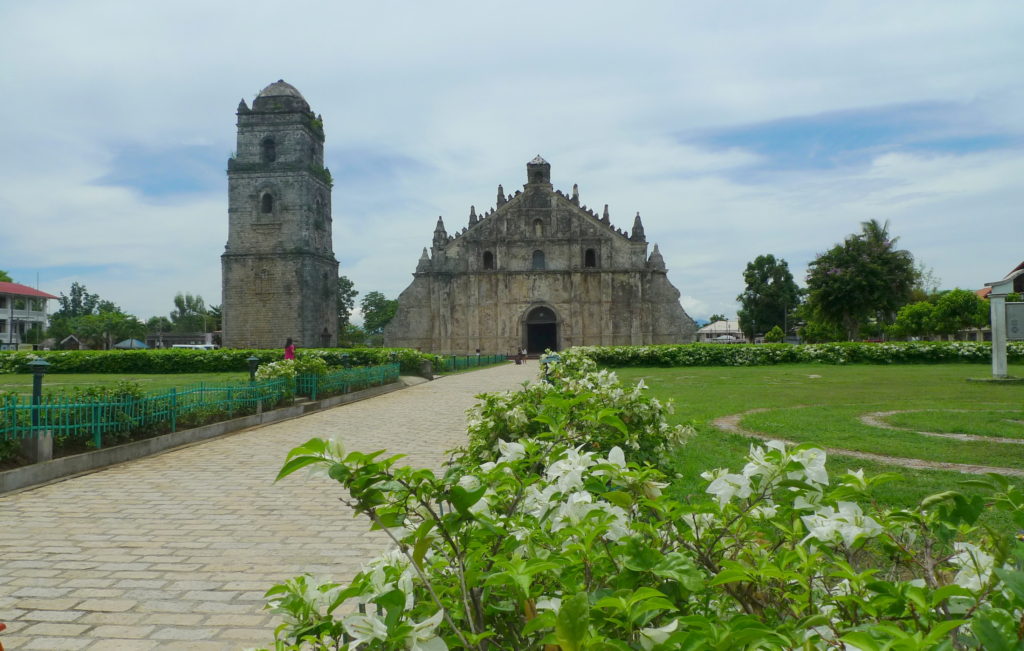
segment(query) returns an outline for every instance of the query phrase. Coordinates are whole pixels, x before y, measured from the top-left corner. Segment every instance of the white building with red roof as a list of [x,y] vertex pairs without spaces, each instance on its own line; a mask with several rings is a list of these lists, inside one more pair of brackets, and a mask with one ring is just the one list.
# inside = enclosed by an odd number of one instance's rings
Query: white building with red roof
[[58,297],[22,284],[10,282],[0,282],[0,350],[8,350],[15,349],[24,342],[28,333],[35,324],[44,329],[48,326],[47,308],[48,300],[56,300]]

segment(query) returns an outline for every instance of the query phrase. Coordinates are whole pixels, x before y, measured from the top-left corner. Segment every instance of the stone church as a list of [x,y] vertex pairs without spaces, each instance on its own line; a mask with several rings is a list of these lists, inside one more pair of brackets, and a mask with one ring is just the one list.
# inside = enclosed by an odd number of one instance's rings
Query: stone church
[[399,296],[397,313],[384,332],[385,346],[416,348],[437,353],[511,353],[525,347],[531,354],[579,345],[634,345],[691,342],[695,336],[696,326],[680,305],[680,292],[668,281],[666,266],[656,244],[648,256],[648,242],[638,213],[629,233],[611,225],[607,204],[601,217],[581,204],[575,185],[571,196],[552,188],[549,163],[539,156],[527,164],[527,183],[513,195],[507,195],[499,184],[496,208],[480,215],[471,207],[467,227],[449,234],[442,219],[438,219],[429,253],[425,247],[409,287]]
[[297,89],[282,80],[265,87],[254,100],[251,110],[242,99],[237,110],[237,151],[228,162],[229,212],[228,240],[222,258],[222,282],[223,346],[237,348],[282,348],[290,336],[298,347],[324,347],[336,345],[337,329],[336,290],[339,267],[332,246],[331,177],[324,165],[324,125]]

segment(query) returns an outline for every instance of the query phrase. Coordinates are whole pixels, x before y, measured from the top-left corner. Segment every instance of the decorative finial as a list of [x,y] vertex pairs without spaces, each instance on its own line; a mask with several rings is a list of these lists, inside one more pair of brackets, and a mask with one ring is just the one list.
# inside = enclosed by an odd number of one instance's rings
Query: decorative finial
[[237,113],[246,113],[251,112],[244,98],[241,99],[237,109]]
[[645,234],[641,219],[639,212],[637,212],[634,221],[632,229],[632,233],[630,237],[631,241],[640,242],[646,241]]
[[652,252],[648,260],[648,267],[652,269],[663,271],[666,270],[666,266],[663,257],[660,252],[657,244],[655,244]]
[[497,207],[503,206],[506,202],[506,200],[503,188],[499,183],[497,191]]
[[601,219],[602,223],[606,224],[610,224],[610,220],[609,207],[607,203],[604,206],[603,214]]
[[477,215],[475,211],[475,206],[471,205],[471,209],[469,217],[469,225],[471,226],[475,225],[478,221]]
[[572,191],[571,200],[574,204],[579,205],[579,190],[577,184],[573,184]]

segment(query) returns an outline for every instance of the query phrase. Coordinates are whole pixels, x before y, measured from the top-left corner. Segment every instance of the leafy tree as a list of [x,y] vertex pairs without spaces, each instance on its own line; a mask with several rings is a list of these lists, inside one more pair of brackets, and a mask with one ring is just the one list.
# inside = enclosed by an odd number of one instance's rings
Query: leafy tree
[[350,322],[351,313],[355,306],[355,299],[359,292],[355,290],[353,282],[345,276],[339,276],[337,288],[337,312],[339,333],[344,334]]
[[779,343],[783,341],[785,337],[783,330],[777,324],[765,334],[764,338],[765,342],[772,343]]
[[207,315],[210,319],[209,324],[210,331],[218,331],[222,329],[222,305],[216,305],[207,307]]
[[342,330],[339,336],[339,347],[360,347],[365,345],[367,338],[367,332],[362,328],[348,322]]
[[5,270],[0,270],[0,282],[14,282],[10,275]]
[[96,313],[100,300],[99,295],[89,293],[84,285],[74,281],[67,296],[61,291],[59,302],[61,307],[52,316],[58,318],[64,317],[69,318],[88,315]]
[[727,321],[727,319],[724,315],[715,313],[717,314],[712,314],[709,318],[709,324],[718,322],[723,321]]
[[888,231],[888,222],[881,224],[875,219],[862,223],[862,232],[851,236],[819,256],[809,264],[807,279],[808,297],[815,319],[825,324],[842,328],[847,339],[857,339],[863,322],[871,318],[880,325],[892,323],[900,307],[909,302],[914,288],[920,280],[920,271],[915,267],[912,253],[894,248],[897,238],[891,237]]
[[935,324],[934,320],[935,310],[935,305],[927,301],[920,301],[905,305],[900,309],[894,322],[889,330],[890,334],[897,337],[926,336],[935,332]]
[[364,329],[370,335],[381,335],[384,328],[393,318],[397,309],[397,299],[387,299],[381,292],[371,291],[364,296],[360,304],[364,318]]
[[969,290],[955,289],[940,295],[936,301],[933,318],[935,331],[940,334],[953,334],[969,328],[979,328],[989,325],[990,311],[988,303]]
[[205,332],[211,320],[208,314],[204,301],[200,295],[183,294],[179,292],[174,298],[175,309],[170,314],[170,319],[173,324],[173,330],[180,333],[197,332]]
[[785,260],[776,258],[771,254],[758,256],[754,261],[748,263],[743,275],[746,287],[744,292],[736,298],[741,306],[738,312],[740,327],[746,336],[752,338],[755,334],[755,328],[763,332],[777,326],[784,330],[788,327],[789,315],[799,306],[801,291],[796,284]]

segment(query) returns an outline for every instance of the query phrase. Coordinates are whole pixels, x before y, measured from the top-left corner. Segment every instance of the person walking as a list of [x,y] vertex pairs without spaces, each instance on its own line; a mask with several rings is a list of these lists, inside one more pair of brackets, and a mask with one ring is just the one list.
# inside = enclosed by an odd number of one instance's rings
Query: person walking
[[292,338],[287,338],[285,345],[284,352],[284,359],[289,360],[295,360],[295,347]]

